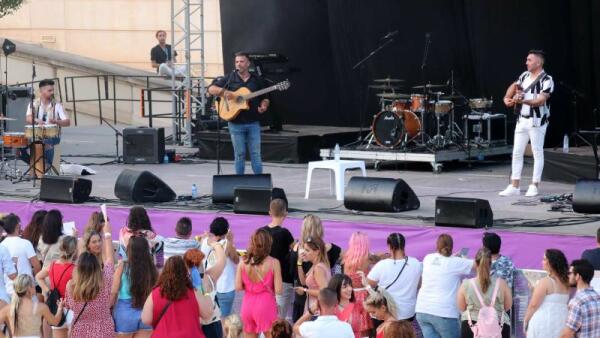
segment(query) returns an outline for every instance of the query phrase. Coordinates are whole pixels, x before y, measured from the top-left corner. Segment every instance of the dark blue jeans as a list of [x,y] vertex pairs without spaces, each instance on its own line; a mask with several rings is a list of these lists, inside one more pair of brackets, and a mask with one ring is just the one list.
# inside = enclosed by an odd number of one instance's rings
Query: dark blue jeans
[[236,174],[240,175],[244,174],[246,154],[247,149],[249,150],[252,167],[254,174],[262,174],[261,147],[261,138],[260,134],[261,130],[259,122],[247,123],[235,123],[229,122],[228,126],[234,151],[234,163]]

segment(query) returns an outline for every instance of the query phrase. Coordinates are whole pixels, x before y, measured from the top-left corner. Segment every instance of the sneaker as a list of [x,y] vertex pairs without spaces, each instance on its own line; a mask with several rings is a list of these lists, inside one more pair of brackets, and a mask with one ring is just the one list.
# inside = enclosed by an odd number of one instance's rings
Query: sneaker
[[520,194],[520,189],[515,187],[511,184],[507,186],[507,188],[499,193],[500,196],[519,196]]
[[531,184],[533,185],[529,185],[528,189],[525,195],[527,197],[532,197],[537,196],[539,192],[538,193],[538,189],[535,185]]

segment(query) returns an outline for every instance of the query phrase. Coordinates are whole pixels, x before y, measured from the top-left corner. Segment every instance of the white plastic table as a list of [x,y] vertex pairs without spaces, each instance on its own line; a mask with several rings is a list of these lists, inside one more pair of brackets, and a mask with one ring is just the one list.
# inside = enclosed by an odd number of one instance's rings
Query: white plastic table
[[332,193],[333,187],[335,184],[335,193],[337,201],[342,201],[344,197],[345,181],[345,171],[349,169],[361,169],[363,177],[366,177],[365,161],[357,160],[325,160],[321,161],[317,161],[309,162],[306,185],[305,199],[309,198],[310,187],[313,169],[325,169],[330,170],[330,193]]

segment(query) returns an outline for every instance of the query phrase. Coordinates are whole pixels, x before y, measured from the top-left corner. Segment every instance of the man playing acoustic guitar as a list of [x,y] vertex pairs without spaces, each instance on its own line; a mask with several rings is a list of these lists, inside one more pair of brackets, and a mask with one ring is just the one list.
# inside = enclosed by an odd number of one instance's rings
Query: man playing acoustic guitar
[[[260,115],[267,111],[270,101],[263,95],[248,100],[249,109],[243,110],[234,118],[228,121],[228,126],[234,150],[234,162],[236,174],[240,175],[244,174],[246,153],[246,147],[248,147],[250,154],[251,163],[254,174],[262,174],[261,147],[261,138]],[[239,52],[235,54],[235,71],[229,75],[216,80],[207,90],[212,95],[221,97],[231,101],[236,98],[234,92],[244,86],[252,92],[255,92],[267,87],[266,81],[254,74],[249,72],[250,62],[248,54],[243,52]]]
[[538,196],[538,185],[541,180],[544,163],[544,140],[550,114],[550,107],[547,101],[554,89],[553,78],[545,72],[543,68],[545,57],[544,52],[540,50],[530,50],[526,59],[527,70],[519,76],[518,80],[509,87],[504,98],[505,105],[509,107],[515,107],[515,114],[519,115],[515,129],[512,162],[511,182],[506,189],[498,194],[502,196],[520,196],[520,184],[524,153],[527,144],[530,140],[534,159],[532,182],[527,191],[525,196],[529,197]]

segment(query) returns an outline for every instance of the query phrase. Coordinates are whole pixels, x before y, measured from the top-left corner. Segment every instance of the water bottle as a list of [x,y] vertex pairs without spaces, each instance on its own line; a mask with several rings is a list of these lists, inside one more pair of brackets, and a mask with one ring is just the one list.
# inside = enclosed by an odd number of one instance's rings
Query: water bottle
[[165,154],[163,159],[163,163],[167,164],[169,163],[169,159],[167,154]]
[[192,199],[196,199],[198,196],[198,192],[196,184],[192,184],[191,193]]
[[338,161],[340,160],[340,149],[339,144],[336,143],[334,150],[334,158],[337,162]]
[[565,134],[563,140],[563,153],[569,153],[569,138],[567,134]]

